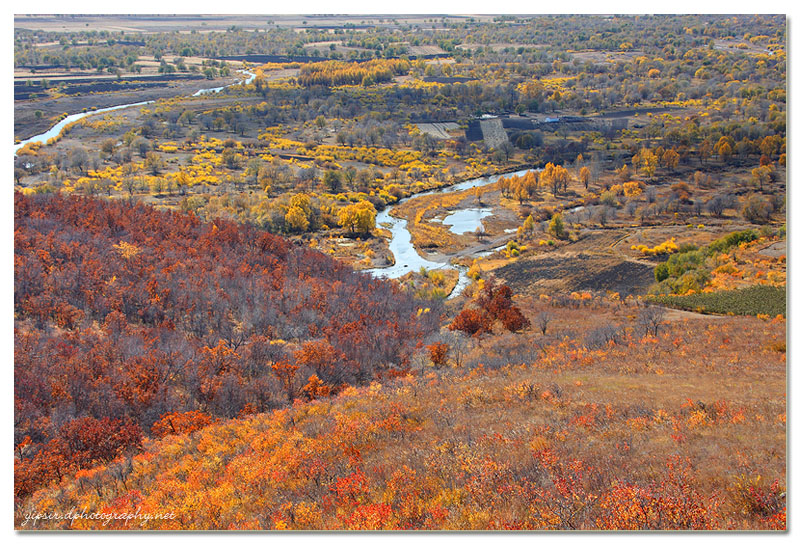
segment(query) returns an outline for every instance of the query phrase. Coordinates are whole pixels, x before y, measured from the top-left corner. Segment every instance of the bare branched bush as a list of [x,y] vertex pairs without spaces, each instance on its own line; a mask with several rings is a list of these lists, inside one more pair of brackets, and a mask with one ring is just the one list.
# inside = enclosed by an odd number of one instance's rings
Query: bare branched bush
[[666,308],[659,306],[648,306],[639,313],[637,320],[637,326],[642,330],[644,335],[650,334],[654,336],[658,336],[658,332],[663,323],[666,312]]
[[588,332],[585,337],[584,342],[588,348],[594,349],[602,347],[613,341],[615,343],[619,343],[621,339],[621,330],[619,327],[612,325],[604,325]]
[[543,335],[547,335],[547,330],[549,323],[553,320],[554,316],[552,313],[545,311],[541,311],[535,318],[535,322],[536,326],[540,329]]

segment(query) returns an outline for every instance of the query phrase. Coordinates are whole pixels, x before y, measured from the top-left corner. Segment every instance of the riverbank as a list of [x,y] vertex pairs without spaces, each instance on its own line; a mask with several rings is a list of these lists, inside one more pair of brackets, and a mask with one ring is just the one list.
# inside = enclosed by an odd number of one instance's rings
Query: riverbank
[[[475,178],[437,189],[418,193],[402,200],[396,204],[385,208],[376,218],[377,225],[388,230],[391,235],[389,249],[394,257],[394,264],[388,267],[370,268],[369,272],[378,277],[398,279],[413,271],[417,271],[423,268],[430,270],[458,270],[459,274],[458,282],[449,294],[449,298],[455,297],[465,288],[469,281],[466,275],[466,267],[450,263],[448,257],[437,255],[430,255],[421,250],[413,241],[408,219],[401,217],[404,213],[394,213],[397,209],[416,201],[424,201],[430,198],[445,198],[458,203],[471,195],[475,196],[475,189],[496,183],[503,174],[498,174]],[[524,174],[528,169],[505,172],[505,174]],[[462,250],[468,245],[466,237],[459,246]]]
[[520,219],[512,210],[502,204],[498,181],[456,193],[442,193],[428,194],[416,199],[410,200],[396,207],[392,214],[408,221],[413,245],[431,255],[442,254],[453,256],[478,246],[483,247],[488,239],[491,244],[513,231],[521,224]]
[[195,80],[185,81],[177,80],[164,87],[105,93],[67,96],[20,101],[14,102],[14,141],[28,139],[49,129],[65,114],[75,114],[84,111],[99,109],[125,104],[191,95],[202,89],[229,85],[235,83],[240,77],[227,77],[211,80]]

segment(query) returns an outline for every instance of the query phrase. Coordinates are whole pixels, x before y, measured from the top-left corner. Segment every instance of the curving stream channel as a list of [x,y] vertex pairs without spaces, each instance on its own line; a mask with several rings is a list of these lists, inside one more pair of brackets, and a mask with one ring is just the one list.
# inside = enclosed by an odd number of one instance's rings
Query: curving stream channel
[[[448,298],[452,298],[458,295],[469,283],[466,267],[444,262],[438,262],[427,259],[420,254],[411,241],[411,234],[407,228],[407,220],[394,217],[390,213],[395,207],[405,202],[424,195],[453,193],[493,183],[504,176],[524,175],[531,169],[526,169],[517,171],[472,179],[449,186],[441,189],[419,193],[400,200],[395,204],[387,207],[376,216],[376,224],[388,229],[392,236],[389,247],[395,259],[395,264],[390,267],[367,269],[366,271],[379,278],[399,278],[412,271],[418,271],[422,266],[429,270],[440,269],[454,269],[459,271],[459,277],[458,282]],[[473,214],[471,220],[462,218],[458,223],[459,231],[464,232],[474,231],[480,225],[482,218],[490,215],[487,209]]]
[[[20,142],[14,145],[14,154],[26,144],[38,142],[44,144],[50,139],[59,135],[66,126],[85,117],[92,115],[96,115],[126,108],[145,105],[153,103],[153,100],[125,104],[69,115],[45,132]],[[249,76],[245,79],[226,86],[205,89],[201,89],[191,96],[199,96],[213,93],[217,93],[228,87],[243,84],[249,84],[255,78],[256,74],[245,70],[239,70],[239,72]]]
[[[389,267],[368,269],[364,271],[380,278],[399,278],[411,271],[418,271],[422,266],[429,270],[440,269],[454,269],[459,271],[459,280],[448,298],[456,297],[469,283],[465,267],[444,262],[433,261],[421,256],[411,241],[411,235],[407,228],[407,220],[391,216],[391,212],[397,205],[423,195],[453,193],[493,183],[503,176],[523,175],[530,170],[525,169],[513,172],[471,179],[440,189],[419,193],[401,200],[397,203],[387,207],[376,216],[376,223],[390,230],[392,236],[389,248],[394,256],[395,264]],[[144,101],[115,106],[69,115],[45,132],[20,142],[14,145],[14,154],[27,143],[36,142],[46,143],[50,139],[60,134],[64,127],[87,116],[102,114],[121,109],[149,104],[154,101]],[[463,210],[454,218],[457,222],[454,232],[461,233],[473,231],[480,225],[482,219],[492,213],[489,209],[481,210]],[[254,73],[244,70],[238,70],[249,77],[238,82],[226,86],[203,89],[196,92],[191,96],[199,96],[220,92],[227,87],[251,83],[255,77]]]

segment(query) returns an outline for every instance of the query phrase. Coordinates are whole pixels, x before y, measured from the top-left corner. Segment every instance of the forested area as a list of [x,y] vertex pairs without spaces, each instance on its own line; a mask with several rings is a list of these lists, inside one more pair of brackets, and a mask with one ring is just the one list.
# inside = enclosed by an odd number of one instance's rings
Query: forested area
[[[14,285],[14,451],[16,527],[33,511],[87,509],[111,515],[132,511],[175,516],[142,528],[292,530],[786,530],[787,347],[788,33],[784,15],[290,16],[188,16],[20,16],[15,32]],[[88,113],[48,140],[23,141],[77,112]],[[97,528],[97,523],[45,520],[36,529]],[[112,104],[132,104],[124,109],[91,113]],[[108,529],[139,529],[115,522]]]
[[[437,328],[440,310],[399,292],[392,284],[364,276],[314,250],[303,249],[275,236],[223,221],[204,223],[191,216],[158,211],[146,206],[75,197],[43,196],[27,197],[17,194],[15,203],[15,443],[29,445],[17,464],[15,489],[20,498],[64,473],[110,458],[139,441],[164,414],[197,411],[224,418],[273,409],[308,394],[307,384],[334,394],[346,384],[364,383],[404,365],[416,343]],[[71,440],[73,430],[84,438]],[[127,429],[123,435],[108,429]]]

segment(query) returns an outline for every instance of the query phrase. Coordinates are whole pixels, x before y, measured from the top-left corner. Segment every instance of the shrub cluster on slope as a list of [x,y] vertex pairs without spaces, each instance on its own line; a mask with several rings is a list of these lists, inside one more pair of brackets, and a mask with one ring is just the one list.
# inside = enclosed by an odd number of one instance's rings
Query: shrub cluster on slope
[[85,428],[106,429],[132,424],[145,433],[166,414],[196,411],[228,418],[278,407],[300,395],[315,396],[331,393],[350,383],[365,383],[380,373],[402,365],[417,342],[439,325],[439,309],[424,311],[419,302],[386,281],[376,281],[316,251],[295,247],[280,237],[222,220],[204,224],[195,217],[117,201],[45,195],[27,196],[15,194],[15,401],[16,492],[22,496],[47,482],[138,445],[140,437],[99,448],[67,439],[64,434],[71,421],[81,420]]
[[759,316],[764,315],[773,317],[786,314],[786,286],[781,287],[761,285],[730,290],[707,293],[696,293],[680,296],[674,296],[664,295],[652,297],[653,302],[676,308],[707,313],[745,315]]
[[713,278],[713,273],[723,269],[716,268],[729,262],[729,253],[758,240],[764,240],[769,237],[761,235],[755,230],[749,229],[730,233],[701,248],[691,244],[687,244],[680,248],[665,261],[660,263],[655,267],[654,272],[656,283],[651,289],[652,294],[685,294],[691,291],[697,292],[709,285]]
[[[633,337],[589,350],[566,338],[541,357],[516,366],[426,369],[393,380],[345,390],[336,398],[318,400],[242,420],[211,425],[199,431],[146,442],[144,453],[66,478],[57,486],[39,491],[17,510],[16,523],[20,527],[27,513],[47,508],[65,511],[84,508],[109,515],[130,512],[174,514],[174,519],[149,522],[145,529],[449,529],[472,530],[501,529],[785,529],[785,398],[775,392],[785,388],[784,355],[765,346],[784,337],[784,320],[766,322],[749,317],[677,323],[657,336]],[[486,349],[501,349],[500,342],[521,339],[521,335],[488,337]],[[113,521],[106,528],[139,529],[139,522]],[[66,528],[70,522],[44,520],[36,528]],[[72,528],[99,528],[95,520],[78,520]],[[763,354],[744,363],[739,357],[749,349]],[[570,319],[588,310],[570,310]]]

